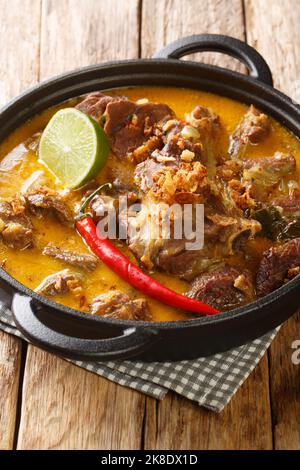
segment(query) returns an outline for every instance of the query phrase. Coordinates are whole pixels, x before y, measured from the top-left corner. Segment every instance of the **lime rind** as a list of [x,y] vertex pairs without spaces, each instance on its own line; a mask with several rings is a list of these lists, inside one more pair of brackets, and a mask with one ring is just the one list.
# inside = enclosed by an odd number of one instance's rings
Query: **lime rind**
[[64,187],[71,189],[79,187],[98,174],[105,164],[109,151],[109,147],[107,138],[104,132],[97,122],[82,112],[74,108],[65,108],[58,111],[50,120],[42,134],[39,145],[38,154],[39,160],[46,165],[49,170],[57,177]]

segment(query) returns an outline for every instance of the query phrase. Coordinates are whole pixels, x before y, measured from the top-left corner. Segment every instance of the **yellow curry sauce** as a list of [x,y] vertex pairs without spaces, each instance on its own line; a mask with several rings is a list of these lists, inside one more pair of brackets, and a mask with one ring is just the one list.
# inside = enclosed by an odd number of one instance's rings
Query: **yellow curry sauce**
[[[45,277],[68,267],[72,272],[79,269],[71,267],[62,261],[55,260],[42,254],[42,250],[49,242],[64,249],[86,253],[90,251],[73,229],[63,226],[53,218],[45,217],[41,218],[32,217],[35,230],[35,247],[21,251],[12,249],[0,242],[0,260],[6,271],[19,281],[31,289],[35,289]],[[135,101],[144,97],[153,102],[167,103],[179,118],[184,119],[185,115],[199,104],[211,108],[220,117],[223,130],[220,136],[218,144],[220,154],[227,152],[229,136],[234,130],[249,107],[233,100],[204,92],[186,89],[155,87],[138,87],[134,88],[108,91],[112,95],[122,94]],[[49,187],[62,189],[43,165],[39,163],[35,152],[25,148],[23,143],[35,133],[42,130],[56,111],[62,107],[77,104],[75,101],[48,110],[30,120],[10,135],[0,146],[0,159],[10,159],[20,155],[20,162],[10,170],[0,169],[0,197],[11,197],[20,191],[26,180],[36,171],[42,171],[47,177]],[[288,130],[272,119],[272,129],[270,134],[260,145],[247,147],[246,156],[254,158],[273,155],[275,151],[289,152],[293,154],[297,162],[297,168],[292,178],[299,181],[300,155],[300,143]],[[107,267],[99,261],[97,269],[90,273],[84,273],[84,286],[87,302],[91,302],[94,297],[113,288],[127,293],[133,297],[144,297],[123,281]],[[118,177],[130,181],[132,177],[132,166],[119,161],[111,154],[106,166],[97,177],[99,183],[106,182]],[[147,299],[154,321],[168,321],[188,318],[185,314],[151,299]],[[271,246],[272,242],[262,237],[258,237],[248,243],[249,257],[246,264],[256,264],[265,249]],[[178,292],[188,291],[188,283],[173,276],[162,273],[150,273],[161,283]],[[55,301],[80,310],[79,302],[71,293],[54,297]],[[117,246],[134,262],[134,257],[124,245],[117,242]],[[237,262],[243,266],[244,260],[232,256],[226,261],[230,264]],[[76,191],[72,197],[76,202]],[[285,191],[282,187],[277,191]]]

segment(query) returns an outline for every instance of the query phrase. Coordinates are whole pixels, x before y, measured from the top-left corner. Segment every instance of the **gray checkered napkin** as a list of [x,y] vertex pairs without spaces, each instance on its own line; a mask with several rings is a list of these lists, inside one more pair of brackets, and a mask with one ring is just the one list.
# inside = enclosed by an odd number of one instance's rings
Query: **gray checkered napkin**
[[[94,362],[70,361],[79,366],[120,384],[132,388],[159,399],[163,399],[169,389],[205,407],[218,413],[222,410],[258,363],[274,338],[278,331],[274,330],[250,343],[224,353],[204,358],[199,358],[195,360],[160,363],[156,362],[150,363],[126,361],[119,361],[102,363]],[[25,339],[17,329],[13,321],[8,301],[1,289],[0,312],[0,330],[4,331]]]

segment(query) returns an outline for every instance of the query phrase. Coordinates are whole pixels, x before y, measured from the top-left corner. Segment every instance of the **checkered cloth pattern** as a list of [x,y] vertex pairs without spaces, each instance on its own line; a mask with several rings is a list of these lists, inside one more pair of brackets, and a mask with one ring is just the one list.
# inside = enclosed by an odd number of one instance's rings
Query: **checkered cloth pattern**
[[[119,384],[139,391],[161,400],[170,389],[191,400],[196,401],[199,405],[219,413],[227,404],[261,359],[277,333],[277,329],[252,342],[221,354],[217,354],[209,357],[183,361],[162,363],[156,362],[148,363],[137,361],[118,361],[102,363],[96,362],[70,361],[78,366],[95,373]],[[5,295],[1,290],[0,311],[0,329],[19,337],[25,339],[15,326],[9,306],[8,299],[4,299]]]

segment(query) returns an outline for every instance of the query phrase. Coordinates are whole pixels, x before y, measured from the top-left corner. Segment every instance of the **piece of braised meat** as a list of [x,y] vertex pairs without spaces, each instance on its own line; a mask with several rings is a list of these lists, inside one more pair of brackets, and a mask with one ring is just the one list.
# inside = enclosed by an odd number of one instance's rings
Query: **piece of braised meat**
[[119,158],[123,158],[145,143],[149,139],[154,135],[156,125],[170,119],[174,114],[172,110],[165,104],[149,103],[140,104],[124,99],[121,99],[111,102],[107,105],[104,117],[105,121],[104,130],[108,137],[110,142],[110,146],[112,150]]
[[214,149],[214,143],[216,139],[216,132],[219,128],[219,118],[206,108],[199,106],[187,117],[187,121],[176,119],[169,119],[160,127],[163,146],[154,150],[149,157],[136,166],[134,178],[136,185],[144,192],[151,190],[149,196],[164,202],[192,203],[199,199],[198,195],[208,190],[208,181],[204,178],[213,166],[212,162],[215,158]]
[[263,296],[271,292],[281,286],[284,282],[300,272],[300,238],[295,238],[281,245],[271,247],[271,248],[264,253],[259,266],[256,279],[256,290],[258,296]]
[[200,161],[202,155],[203,147],[201,140],[201,135],[197,128],[187,123],[187,122],[175,119],[167,120],[161,128],[161,137],[164,145],[161,149],[157,149],[152,152],[151,157],[159,163],[167,165],[175,166],[182,162]]
[[275,199],[272,201],[272,205],[275,206],[279,207],[282,209],[282,213],[287,216],[290,217],[294,218],[295,217],[299,218],[300,216],[300,197],[298,196],[284,196]]
[[72,272],[68,269],[60,271],[46,277],[42,282],[35,290],[38,293],[50,296],[61,295],[66,293],[71,292],[77,297],[82,295],[82,282],[83,278],[81,274]]
[[134,178],[136,186],[145,192],[148,199],[153,201],[170,204],[177,203],[184,203],[203,202],[203,199],[209,194],[210,188],[210,181],[206,178],[207,172],[207,167],[198,161],[188,163],[182,162],[177,166],[153,163],[147,160],[136,166]]
[[191,285],[191,289],[187,293],[188,296],[204,302],[219,310],[229,310],[249,302],[254,299],[254,290],[251,273],[249,271],[240,269],[232,266],[226,266],[213,271],[204,273],[194,279]]
[[128,98],[121,96],[123,97],[117,96],[110,96],[106,95],[101,92],[95,92],[86,96],[76,107],[76,108],[85,113],[89,115],[97,121],[100,121],[107,107],[108,103],[122,99],[126,100]]
[[33,246],[33,227],[26,210],[26,203],[24,198],[22,196],[7,200],[0,201],[0,232],[4,243],[12,248],[22,250]]
[[273,156],[267,157],[261,157],[253,159],[246,159],[242,160],[242,167],[244,171],[247,170],[252,169],[256,167],[265,172],[270,173],[282,175],[287,174],[293,172],[296,168],[296,161],[294,156],[290,154],[277,151]]
[[256,208],[262,202],[267,202],[272,193],[280,184],[284,176],[294,172],[296,168],[296,161],[293,155],[281,152],[276,152],[273,156],[265,157],[242,159],[236,159],[227,161],[222,165],[217,168],[217,179],[226,183],[230,195],[235,204],[243,210]]
[[1,233],[4,243],[8,246],[12,248],[21,250],[32,247],[33,245],[32,229],[25,226],[17,222],[8,222],[4,228]]
[[296,169],[296,161],[294,156],[290,154],[276,151],[274,155],[267,157],[250,158],[239,160],[227,160],[217,168],[217,177],[225,181],[229,181],[234,178],[241,179],[258,179],[262,180],[266,179],[266,185],[273,175],[273,182],[276,177],[291,173]]
[[186,250],[187,239],[181,240],[164,240],[158,252],[157,256],[151,258],[156,260],[155,261],[156,266],[161,270],[166,272],[188,280],[217,262],[210,257],[205,249],[201,254],[201,250]]
[[72,226],[74,221],[73,218],[72,213],[60,194],[56,191],[49,188],[41,187],[28,192],[27,192],[25,196],[28,207],[31,212],[39,217],[43,217],[45,215],[49,215],[54,217],[60,222],[64,225]]
[[94,220],[97,224],[103,217],[110,215],[115,218],[118,214],[118,206],[119,202],[117,198],[107,195],[96,195],[92,200],[89,206]]
[[218,130],[220,126],[220,119],[218,115],[217,115],[210,109],[201,105],[197,105],[193,110],[189,116],[188,114],[187,120],[195,127],[200,131],[202,135],[209,133],[211,134]]
[[253,145],[257,144],[261,142],[269,135],[271,127],[270,120],[267,115],[261,112],[256,108],[252,104],[249,109],[242,119],[235,131],[230,137],[229,154],[233,157],[239,157],[242,150],[246,148],[249,145]]
[[126,294],[116,290],[112,290],[96,297],[90,305],[90,312],[95,315],[101,315],[110,318],[116,318],[126,320],[137,320],[150,321],[152,318],[148,306],[147,301],[143,299],[135,299],[133,300]]
[[139,189],[145,193],[151,189],[154,183],[153,176],[157,173],[162,170],[164,165],[154,160],[155,159],[148,158],[140,163],[136,166],[134,174],[134,178],[136,185]]
[[151,156],[156,162],[161,163],[167,166],[178,166],[181,162],[190,163],[194,161],[201,161],[209,166],[211,163],[209,159],[213,160],[215,156],[213,151],[217,133],[220,128],[220,118],[207,108],[198,105],[190,114],[186,116],[186,121],[175,119],[171,119],[165,122],[161,128],[161,136],[164,146],[153,151]]
[[[164,212],[162,205],[160,213],[151,212],[151,207],[144,203],[136,216],[128,219],[129,234],[128,243],[130,249],[141,263],[149,269],[156,267],[165,272],[185,278],[190,279],[214,265],[226,256],[233,254],[238,243],[242,239],[252,238],[261,231],[261,225],[259,221],[239,216],[232,217],[219,213],[205,214],[202,227],[202,221],[198,221],[197,239],[195,232],[187,232],[187,226],[183,237],[178,238],[175,234],[181,222],[180,214],[174,213],[174,219],[168,226],[170,230],[167,237],[160,236],[161,223],[168,214],[168,211]],[[200,234],[204,228],[204,246],[201,245]],[[132,226],[135,230],[131,231]]]
[[123,158],[135,152],[134,161],[145,159],[155,149],[160,147],[161,143],[161,139],[155,135],[156,126],[161,123],[174,116],[173,111],[165,104],[152,103],[147,100],[141,100],[133,102],[122,96],[108,96],[100,92],[96,92],[89,95],[81,102],[77,106],[76,108],[89,115],[99,122],[103,127],[109,139],[111,148],[117,157]]
[[89,254],[79,253],[67,250],[64,250],[50,244],[43,249],[42,253],[45,255],[55,259],[63,261],[73,266],[83,269],[87,271],[93,271],[97,266],[98,262],[97,258],[93,255]]
[[221,128],[221,124],[220,117],[214,113],[211,109],[200,105],[197,105],[193,110],[186,118],[188,123],[194,127],[198,131],[203,148],[203,154],[209,166],[212,163],[210,159],[214,160],[214,164],[216,159],[215,150],[215,145],[218,139],[217,138],[219,132]]

